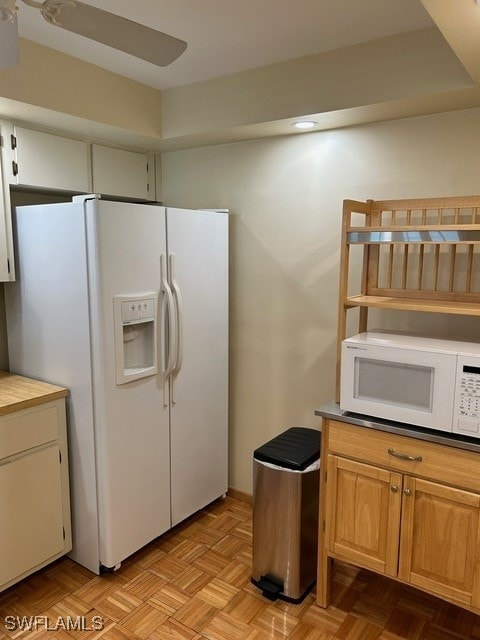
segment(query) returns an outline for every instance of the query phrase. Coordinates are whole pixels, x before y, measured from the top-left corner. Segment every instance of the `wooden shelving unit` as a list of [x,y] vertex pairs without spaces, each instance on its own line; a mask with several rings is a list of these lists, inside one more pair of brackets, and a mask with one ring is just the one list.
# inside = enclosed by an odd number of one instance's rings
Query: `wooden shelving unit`
[[[350,309],[360,308],[358,332],[366,331],[368,322],[368,308],[377,308],[475,316],[480,316],[480,196],[360,202],[351,200],[344,200],[343,213],[337,347],[337,402],[339,393],[341,342],[346,336],[347,314]],[[363,266],[356,291],[352,293],[352,272],[351,247],[357,245],[363,246]]]

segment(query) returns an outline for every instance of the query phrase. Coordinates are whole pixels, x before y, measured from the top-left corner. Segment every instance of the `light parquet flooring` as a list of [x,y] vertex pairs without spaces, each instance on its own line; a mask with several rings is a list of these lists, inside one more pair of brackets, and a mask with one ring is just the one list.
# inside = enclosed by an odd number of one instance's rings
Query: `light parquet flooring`
[[[217,502],[149,545],[124,562],[116,573],[96,576],[66,557],[0,594],[0,640],[10,639],[91,640],[99,638],[106,640],[444,640],[480,640],[480,618],[431,596],[368,572],[343,564],[335,565],[331,607],[326,610],[319,608],[312,593],[299,605],[269,601],[250,583],[252,522],[251,506],[228,497]],[[52,630],[40,625],[36,630],[22,631],[6,628],[6,616],[44,616],[51,628],[60,619],[83,617],[85,630],[58,628]],[[102,629],[93,629],[96,615],[102,619]]]

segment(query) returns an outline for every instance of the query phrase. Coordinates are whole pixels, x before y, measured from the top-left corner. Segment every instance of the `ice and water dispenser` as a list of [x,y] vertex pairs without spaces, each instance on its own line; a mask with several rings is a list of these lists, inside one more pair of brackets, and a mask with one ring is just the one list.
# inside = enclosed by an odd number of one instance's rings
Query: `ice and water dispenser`
[[157,308],[158,294],[153,292],[130,296],[114,296],[115,337],[116,367],[116,383],[120,385],[158,373],[157,354]]

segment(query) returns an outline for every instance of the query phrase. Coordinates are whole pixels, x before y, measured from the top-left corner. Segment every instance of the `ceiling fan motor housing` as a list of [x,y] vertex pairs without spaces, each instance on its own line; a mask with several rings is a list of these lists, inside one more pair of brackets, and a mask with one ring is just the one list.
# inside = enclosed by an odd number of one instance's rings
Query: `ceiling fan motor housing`
[[15,0],[0,0],[0,22],[6,22],[4,21],[14,22],[16,21],[17,13],[17,9]]

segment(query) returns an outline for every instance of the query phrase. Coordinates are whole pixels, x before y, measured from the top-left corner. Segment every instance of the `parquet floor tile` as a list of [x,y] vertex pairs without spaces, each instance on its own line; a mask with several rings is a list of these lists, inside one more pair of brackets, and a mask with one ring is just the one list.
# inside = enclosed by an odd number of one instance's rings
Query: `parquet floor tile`
[[210,603],[206,602],[197,595],[192,598],[172,616],[174,619],[197,632],[200,633],[203,629],[218,612],[218,609]]
[[190,598],[187,594],[171,584],[172,583],[167,583],[167,585],[154,594],[147,602],[158,609],[165,612],[171,617],[175,612],[186,604]]
[[333,635],[339,628],[345,619],[347,615],[346,613],[332,606],[327,609],[320,608],[313,603],[302,618],[302,621],[306,622],[324,631]]
[[[301,604],[267,600],[251,582],[252,514],[250,505],[230,498],[218,501],[128,558],[114,574],[94,575],[68,558],[62,559],[0,594],[0,640],[480,640],[480,617],[419,591],[350,565],[336,563],[333,569],[331,604],[327,610],[315,605],[315,592],[310,593]],[[7,628],[7,617],[41,617],[50,624],[51,629],[40,623],[29,629]],[[102,628],[93,627],[99,620]],[[77,626],[65,626],[68,621]]]
[[172,581],[172,584],[191,597],[195,595],[199,591],[212,579],[212,576],[194,567],[190,567]]
[[216,578],[208,582],[209,583],[198,592],[198,596],[206,602],[211,604],[219,609],[224,609],[239,592],[238,589]]
[[407,638],[410,640],[422,640],[424,630],[428,624],[427,619],[421,617],[398,609],[395,609],[386,623],[382,637],[386,640],[397,640],[400,638]]
[[289,640],[333,640],[333,636],[329,633],[321,629],[315,627],[305,622],[301,621],[295,628],[291,635],[289,636]]
[[264,609],[264,603],[259,599],[243,591],[239,591],[230,601],[225,608],[225,612],[227,613],[232,617],[248,624]]
[[211,640],[223,640],[227,638],[230,640],[244,640],[250,634],[251,630],[248,624],[246,624],[224,612],[220,612],[214,616],[202,630],[202,636]]
[[[143,604],[143,600],[129,592],[123,589],[119,589],[112,594],[107,596],[97,603],[96,607],[100,612],[116,622],[119,622],[137,608]],[[80,613],[76,615],[81,615]]]

